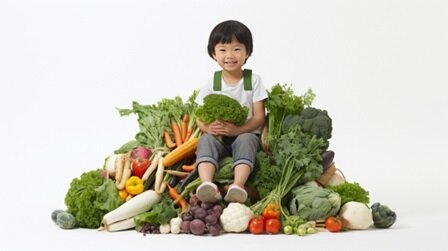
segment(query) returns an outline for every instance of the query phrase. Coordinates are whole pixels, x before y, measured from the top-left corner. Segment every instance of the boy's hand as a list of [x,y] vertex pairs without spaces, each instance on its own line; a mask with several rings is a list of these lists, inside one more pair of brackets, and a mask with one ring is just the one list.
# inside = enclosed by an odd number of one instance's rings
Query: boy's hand
[[240,134],[239,129],[237,126],[232,123],[219,121],[218,121],[211,123],[209,126],[209,134],[217,135],[222,136],[236,136]]

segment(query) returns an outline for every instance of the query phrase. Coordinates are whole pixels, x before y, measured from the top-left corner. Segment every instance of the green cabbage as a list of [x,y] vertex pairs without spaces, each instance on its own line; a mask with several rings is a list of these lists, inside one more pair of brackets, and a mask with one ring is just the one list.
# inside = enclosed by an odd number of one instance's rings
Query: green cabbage
[[330,190],[323,188],[311,185],[305,185],[297,187],[291,191],[293,197],[290,203],[290,214],[297,215],[307,220],[314,220],[325,219],[329,216],[336,215],[340,208],[341,204],[341,200],[339,194]]

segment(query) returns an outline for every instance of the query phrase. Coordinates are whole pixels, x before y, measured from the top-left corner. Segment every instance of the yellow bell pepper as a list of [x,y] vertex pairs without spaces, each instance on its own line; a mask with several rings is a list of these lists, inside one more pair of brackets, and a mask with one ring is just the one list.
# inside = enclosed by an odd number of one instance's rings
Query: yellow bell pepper
[[136,195],[142,193],[144,189],[143,181],[138,177],[136,176],[131,176],[126,182],[125,188],[128,193],[132,195]]

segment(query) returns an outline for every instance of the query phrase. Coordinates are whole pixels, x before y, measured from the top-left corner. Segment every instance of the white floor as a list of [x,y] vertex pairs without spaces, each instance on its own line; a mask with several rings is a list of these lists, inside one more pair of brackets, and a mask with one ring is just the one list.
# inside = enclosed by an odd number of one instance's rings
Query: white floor
[[[140,250],[268,250],[399,250],[447,250],[444,245],[446,236],[445,228],[448,223],[446,216],[442,211],[431,214],[400,215],[397,222],[392,228],[383,230],[373,228],[362,231],[350,231],[339,233],[321,232],[303,237],[292,235],[253,235],[248,233],[240,234],[224,234],[216,237],[206,236],[198,236],[182,234],[176,235],[143,235],[133,230],[113,233],[82,229],[70,230],[63,230],[53,224],[49,216],[40,219],[32,225],[15,226],[11,229],[6,229],[2,226],[1,250],[26,250],[31,248],[35,250]],[[32,217],[30,213],[19,217]]]

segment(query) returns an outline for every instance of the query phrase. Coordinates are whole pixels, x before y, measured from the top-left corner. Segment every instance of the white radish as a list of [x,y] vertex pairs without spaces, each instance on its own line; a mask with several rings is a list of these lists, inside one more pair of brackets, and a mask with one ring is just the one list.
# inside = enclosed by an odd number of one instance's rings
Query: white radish
[[116,169],[115,165],[116,165],[115,163],[117,159],[118,155],[116,154],[111,154],[111,155],[107,157],[105,161],[104,166],[103,168],[107,171],[108,177],[115,177],[115,173]]
[[146,170],[143,176],[142,175],[142,180],[143,182],[147,180],[149,177],[155,170],[157,168],[159,159],[161,158],[163,153],[162,152],[158,152],[158,154],[154,156],[153,160],[152,160],[151,164]]
[[134,217],[132,217],[130,218],[116,222],[112,224],[104,226],[104,230],[111,232],[126,230],[128,229],[135,228],[136,225],[134,221]]
[[123,166],[124,155],[122,154],[121,154],[116,157],[116,160],[114,164],[115,166],[115,183],[118,187],[118,185],[121,181],[121,178],[123,171],[124,164]]
[[132,175],[131,161],[132,161],[130,157],[126,155],[125,157],[124,155],[124,159],[125,165],[124,163],[123,171],[120,182],[117,186],[116,184],[117,189],[120,190],[124,189],[125,187],[126,182]]
[[136,216],[149,210],[151,207],[159,202],[162,197],[153,190],[148,190],[144,192],[137,195],[130,200],[125,202],[121,206],[110,212],[105,215],[102,220],[102,225],[106,227],[116,222]]
[[[164,173],[164,168],[165,170],[163,163],[163,158],[160,158],[158,163],[158,167],[157,168],[155,181],[154,188],[155,192],[159,193],[157,194],[161,194],[163,193],[164,189],[162,186],[164,182],[162,182]],[[162,192],[162,187],[163,189],[163,191]],[[166,184],[165,185],[166,187]]]

